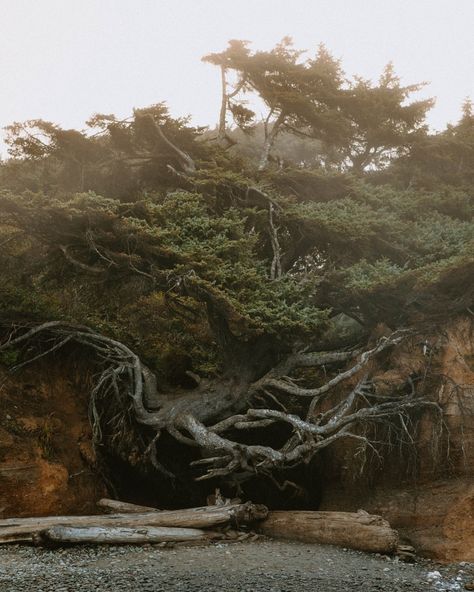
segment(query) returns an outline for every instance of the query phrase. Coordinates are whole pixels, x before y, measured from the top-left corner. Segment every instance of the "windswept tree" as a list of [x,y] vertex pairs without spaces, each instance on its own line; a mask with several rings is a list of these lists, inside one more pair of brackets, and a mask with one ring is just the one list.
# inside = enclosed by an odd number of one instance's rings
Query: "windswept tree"
[[[366,169],[382,167],[389,163],[392,157],[405,153],[426,130],[425,115],[434,102],[430,99],[409,102],[412,95],[422,88],[423,84],[403,86],[394,72],[392,64],[388,64],[376,85],[359,77],[347,80],[340,64],[321,44],[315,56],[303,59],[304,52],[295,50],[290,38],[286,38],[271,51],[251,52],[246,41],[231,41],[224,53],[207,55],[203,60],[221,66],[223,91],[219,129],[220,137],[225,132],[227,111],[233,113],[235,124],[243,129],[251,129],[257,114],[247,106],[246,97],[252,94],[266,105],[267,113],[264,119],[265,136],[259,163],[260,171],[267,167],[272,148],[279,133],[284,130],[322,142],[321,163],[327,166],[360,173]],[[234,88],[228,93],[226,75],[232,71],[236,77]]]
[[[410,336],[410,318],[424,308],[426,316],[448,306],[461,311],[473,301],[473,285],[457,286],[456,274],[472,275],[472,222],[458,222],[439,212],[420,219],[413,195],[401,196],[386,207],[381,205],[389,195],[368,189],[349,199],[296,205],[272,196],[244,179],[233,179],[231,196],[216,188],[212,172],[202,173],[193,181],[202,187],[198,193],[179,189],[130,204],[85,193],[64,200],[35,195],[3,196],[0,201],[1,223],[12,238],[1,257],[19,250],[30,274],[17,277],[12,267],[4,298],[3,323],[8,328],[9,290],[38,290],[44,322],[16,323],[2,349],[15,348],[33,361],[73,344],[86,349],[99,375],[91,395],[91,415],[97,445],[128,462],[132,456],[168,475],[173,472],[160,451],[164,434],[192,450],[197,479],[225,478],[236,485],[257,475],[274,479],[340,439],[351,439],[363,447],[371,446],[370,425],[392,425],[401,417],[400,435],[410,414],[422,408],[438,409],[436,404],[422,397],[416,377],[410,376],[382,392],[372,378],[373,364]],[[187,359],[178,382],[172,388],[160,368],[171,354],[175,373],[179,349]],[[337,332],[335,321],[343,312],[356,329],[348,334]],[[380,339],[367,342],[371,329],[382,321],[391,327]],[[445,224],[445,256],[438,262],[440,230]]]
[[38,119],[7,125],[5,141],[8,147],[10,156],[16,159],[27,159],[48,168],[50,179],[53,174],[66,189],[83,191],[86,187],[86,172],[100,157],[102,151],[99,143],[89,139],[82,132],[75,130],[65,130],[53,123]]
[[[70,348],[86,352],[95,379],[91,394],[90,414],[97,449],[126,464],[173,478],[191,461],[194,478],[228,480],[237,486],[259,475],[284,488],[288,470],[310,462],[314,455],[341,440],[354,442],[360,451],[375,450],[388,441],[379,435],[395,431],[400,440],[414,440],[412,418],[428,410],[439,413],[439,405],[428,397],[429,356],[415,370],[385,383],[376,377],[381,367],[389,368],[391,352],[405,343],[419,344],[422,324],[471,310],[474,301],[473,196],[459,188],[428,191],[395,187],[340,173],[295,169],[257,174],[223,148],[212,146],[187,121],[171,118],[162,104],[136,111],[130,119],[120,120],[110,115],[96,115],[90,122],[92,134],[69,135],[101,156],[94,165],[103,193],[61,187],[41,192],[2,191],[0,195],[0,263],[3,274],[0,289],[0,318],[5,335],[0,352],[15,351],[16,368]],[[277,106],[272,116],[285,114],[283,127],[295,133],[321,138],[336,150],[348,142],[354,153],[339,152],[340,164],[358,153],[359,170],[381,165],[382,150],[396,150],[394,136],[412,134],[414,123],[369,127],[367,105],[387,101],[400,116],[400,102],[404,99],[389,68],[377,91],[359,80],[355,88],[343,82],[338,66],[322,48],[315,61],[300,62],[299,55],[284,45],[273,52],[253,56],[240,46],[247,88],[258,89]],[[40,145],[30,124],[11,131],[18,170],[34,161],[46,165],[53,157],[60,167],[69,161],[71,148],[59,143],[57,126],[41,126]],[[114,167],[120,164],[136,182],[131,194],[116,193]],[[380,122],[390,118],[381,106]],[[366,135],[353,135],[365,125]],[[369,156],[361,158],[370,143]]]
[[462,107],[461,116],[457,124],[450,124],[441,133],[430,135],[424,135],[416,143],[410,153],[398,161],[392,172],[405,185],[417,186],[431,189],[441,185],[461,187],[469,189],[474,181],[474,115],[472,102],[467,98]]
[[417,100],[409,102],[412,94],[421,90],[425,85],[419,83],[403,87],[390,62],[386,67],[377,84],[373,85],[370,81],[356,78],[346,91],[346,98],[341,105],[341,110],[347,122],[346,135],[334,146],[341,166],[358,173],[370,168],[374,169],[383,168],[395,158],[404,155],[426,135],[427,127],[425,123],[425,115],[435,102],[431,99]]
[[[136,109],[130,118],[121,119],[109,114],[96,114],[89,119],[86,130],[64,130],[60,126],[41,120],[32,120],[21,123],[14,123],[6,128],[6,141],[11,159],[2,170],[3,185],[15,189],[20,186],[23,178],[25,186],[33,190],[87,191],[92,190],[123,197],[155,185],[167,175],[170,179],[178,174],[195,172],[194,158],[205,156],[205,145],[193,142],[204,130],[190,126],[186,118],[172,119],[164,102],[144,109]],[[19,160],[28,166],[17,167]],[[187,150],[192,150],[193,154],[189,155]]]
[[331,57],[322,45],[315,59],[303,63],[300,59],[303,52],[293,49],[291,38],[286,38],[271,51],[251,53],[245,41],[230,41],[228,49],[219,54],[209,54],[204,60],[222,67],[224,74],[231,70],[237,77],[235,85],[231,93],[226,93],[226,100],[222,103],[221,114],[226,110],[231,112],[237,125],[243,129],[250,129],[256,118],[256,113],[246,106],[245,98],[247,94],[252,93],[266,105],[267,113],[263,120],[265,135],[258,169],[263,170],[267,166],[271,150],[279,133],[285,129],[304,136],[308,125],[303,119],[311,117],[313,125],[319,129],[321,137],[330,132],[334,133],[337,119],[332,111],[335,92],[342,83],[342,72],[338,62]]

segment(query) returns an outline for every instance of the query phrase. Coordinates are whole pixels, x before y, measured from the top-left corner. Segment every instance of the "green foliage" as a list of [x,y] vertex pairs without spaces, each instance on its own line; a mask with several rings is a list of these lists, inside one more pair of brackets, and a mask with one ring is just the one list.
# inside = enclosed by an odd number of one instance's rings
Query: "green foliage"
[[470,191],[474,182],[474,117],[471,100],[466,100],[462,109],[462,117],[456,125],[449,125],[442,133],[422,137],[414,144],[410,154],[399,161],[390,173],[391,182],[397,181],[402,184],[425,188],[432,191],[436,191],[440,185],[463,188]]
[[404,270],[387,259],[380,259],[372,263],[362,259],[354,265],[348,268],[346,278],[346,286],[349,291],[360,292],[368,291],[377,286],[382,285],[397,279]]
[[[235,124],[246,132],[257,123],[257,114],[246,108],[246,95],[256,94],[267,107],[266,132],[272,127],[271,134],[277,135],[284,131],[317,141],[317,161],[328,169],[351,170],[358,174],[370,168],[386,166],[395,156],[406,153],[413,143],[426,135],[425,117],[434,100],[412,100],[412,95],[422,88],[424,84],[402,85],[391,63],[386,66],[377,84],[356,76],[351,81],[346,77],[339,62],[321,44],[314,56],[303,58],[304,52],[293,49],[291,38],[285,38],[273,50],[251,52],[247,42],[233,40],[222,53],[206,56],[204,60],[235,73],[238,79],[235,90],[228,96],[227,107],[234,117]],[[267,133],[265,142],[270,141]]]
[[20,356],[20,352],[13,348],[0,352],[0,365],[3,365],[7,367],[10,367],[14,365],[18,362]]
[[[273,146],[281,165],[258,173],[259,145],[264,139],[264,126],[256,125],[253,136],[235,130],[228,132],[237,145],[223,147],[212,141],[210,133],[190,125],[188,120],[171,118],[163,102],[137,111],[125,120],[99,113],[89,120],[90,135],[37,120],[10,126],[8,139],[14,158],[0,165],[0,260],[2,270],[0,317],[7,319],[63,319],[83,323],[131,345],[169,384],[182,384],[188,370],[213,376],[222,370],[223,359],[251,358],[260,346],[276,357],[299,346],[315,347],[334,316],[342,312],[357,319],[367,329],[381,321],[395,326],[466,310],[474,300],[473,204],[472,111],[467,102],[460,123],[430,137],[422,125],[428,103],[408,102],[415,86],[403,87],[389,66],[376,85],[358,78],[347,84],[339,64],[322,46],[314,58],[306,59],[286,41],[271,51],[252,53],[244,42],[232,42],[226,52],[208,57],[211,62],[244,75],[242,92],[258,92],[269,107],[285,113],[287,127]],[[196,167],[185,171],[183,153]],[[350,160],[357,175],[344,172]],[[388,159],[399,158],[387,168]]]
[[26,189],[54,194],[91,191],[129,200],[144,190],[154,188],[170,189],[174,184],[173,175],[167,165],[180,169],[176,154],[162,137],[156,137],[156,124],[169,141],[176,142],[185,151],[189,151],[194,158],[207,160],[212,152],[205,143],[194,141],[202,135],[203,129],[189,126],[186,118],[172,119],[164,102],[146,108],[135,110],[131,117],[121,120],[112,115],[96,114],[88,120],[88,131],[64,130],[60,126],[41,120],[32,120],[21,123],[16,122],[6,128],[6,140],[12,160],[0,167],[0,180],[2,187],[17,191]]

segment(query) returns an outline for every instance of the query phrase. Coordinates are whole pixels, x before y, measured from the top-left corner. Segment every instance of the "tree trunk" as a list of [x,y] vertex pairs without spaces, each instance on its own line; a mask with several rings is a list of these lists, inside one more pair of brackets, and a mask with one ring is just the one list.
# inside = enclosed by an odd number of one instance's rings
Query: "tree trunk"
[[242,504],[223,506],[212,506],[173,511],[151,512],[136,514],[114,514],[94,516],[61,516],[22,518],[15,518],[0,520],[0,543],[30,541],[40,532],[56,526],[81,527],[125,527],[129,528],[152,527],[209,528],[230,523],[237,524],[249,524],[265,518],[268,512],[265,506],[247,503]]
[[261,171],[267,167],[270,153],[280,129],[280,128],[286,117],[285,113],[280,113],[280,114],[275,121],[270,132],[266,135],[260,158],[258,170]]
[[103,498],[97,502],[97,506],[101,509],[108,513],[137,513],[158,512],[162,510],[151,507],[138,505],[113,499]]
[[271,537],[300,541],[308,543],[330,544],[364,551],[386,553],[392,553],[397,550],[398,540],[398,533],[390,527],[389,523],[380,517],[361,511],[356,513],[336,512],[298,511],[279,511],[270,513],[268,517],[259,527],[260,532]]
[[221,105],[219,117],[218,136],[218,141],[223,142],[226,137],[226,126],[227,104],[228,98],[227,93],[226,68],[222,63],[221,68]]
[[161,527],[132,528],[116,527],[78,527],[55,526],[42,531],[35,537],[35,542],[41,544],[47,543],[64,544],[141,544],[167,542],[198,541],[205,541],[222,538],[221,534],[198,529]]

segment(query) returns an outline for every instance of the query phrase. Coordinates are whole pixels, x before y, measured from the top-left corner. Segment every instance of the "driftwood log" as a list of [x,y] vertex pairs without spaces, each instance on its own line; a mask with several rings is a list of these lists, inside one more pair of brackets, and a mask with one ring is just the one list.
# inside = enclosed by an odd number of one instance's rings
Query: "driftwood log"
[[85,527],[121,527],[138,529],[144,527],[210,528],[230,524],[236,525],[251,524],[267,517],[268,511],[266,507],[248,502],[244,504],[221,506],[209,506],[182,510],[139,513],[126,513],[95,516],[58,516],[27,518],[13,518],[0,520],[0,543],[13,542],[31,542],[38,533],[56,526],[65,526],[78,528]]
[[132,503],[119,501],[107,498],[102,498],[97,502],[97,506],[101,509],[108,513],[136,513],[157,512],[162,511],[158,509],[153,507],[137,505]]
[[163,527],[128,528],[122,527],[77,527],[56,526],[42,531],[35,538],[35,542],[41,544],[142,544],[168,542],[207,541],[222,538],[221,534],[198,529]]
[[390,527],[389,523],[379,516],[371,515],[363,511],[355,513],[341,512],[294,511],[277,511],[269,513],[268,518],[259,525],[259,532],[267,536],[310,543],[316,543],[336,545],[353,549],[371,552],[392,553],[396,551],[398,543],[398,533]]

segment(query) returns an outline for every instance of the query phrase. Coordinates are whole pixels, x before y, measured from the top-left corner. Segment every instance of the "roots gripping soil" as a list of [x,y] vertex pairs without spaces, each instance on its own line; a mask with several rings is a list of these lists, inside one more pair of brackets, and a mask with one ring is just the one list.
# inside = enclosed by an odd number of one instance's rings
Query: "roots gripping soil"
[[[380,339],[371,348],[342,351],[308,352],[293,352],[268,371],[253,379],[248,379],[249,373],[238,371],[214,383],[203,380],[195,389],[166,394],[159,391],[156,377],[132,350],[122,343],[83,326],[52,321],[32,326],[11,327],[8,338],[0,345],[0,351],[34,342],[34,355],[15,366],[14,370],[50,355],[69,344],[77,344],[93,355],[98,371],[90,397],[90,418],[95,442],[119,450],[123,458],[129,458],[132,449],[140,448],[143,461],[169,476],[171,471],[158,460],[157,451],[161,436],[165,431],[178,442],[199,449],[201,457],[191,463],[200,470],[197,479],[223,478],[241,482],[257,474],[271,476],[273,472],[309,462],[320,450],[343,438],[354,439],[362,448],[375,447],[367,427],[373,424],[395,424],[410,438],[408,417],[415,410],[423,408],[439,413],[439,405],[418,395],[412,378],[390,395],[379,393],[371,378],[371,362],[391,348],[399,344],[409,335],[408,331],[398,331]],[[240,434],[263,430],[276,424],[281,425],[285,438],[283,445],[246,444]],[[314,387],[302,386],[294,374],[303,369],[321,369],[325,369],[326,381]]]

